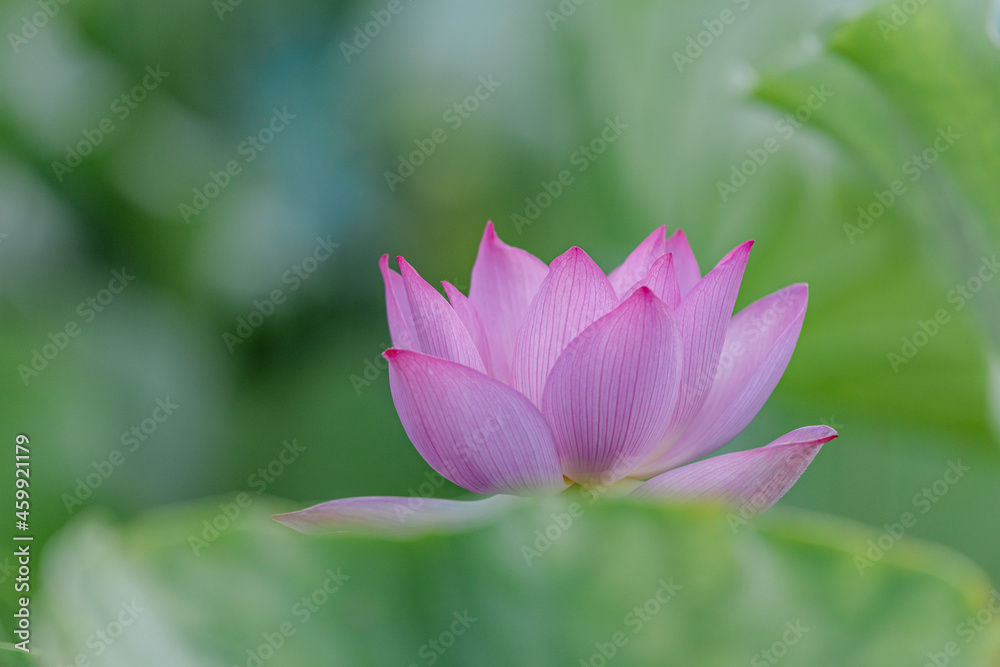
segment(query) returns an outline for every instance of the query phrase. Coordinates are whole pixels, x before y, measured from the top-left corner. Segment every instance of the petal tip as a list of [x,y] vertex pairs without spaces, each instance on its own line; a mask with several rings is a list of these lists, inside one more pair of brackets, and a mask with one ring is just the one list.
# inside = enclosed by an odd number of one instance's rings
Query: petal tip
[[481,245],[499,246],[503,243],[496,231],[494,223],[491,221],[487,221],[481,241]]
[[802,446],[817,447],[839,437],[838,431],[827,425],[822,424],[818,425],[801,427],[790,432],[780,437],[771,444],[775,446]]
[[781,300],[787,303],[792,300],[794,308],[796,301],[803,312],[808,304],[809,291],[807,283],[794,283],[776,292]]
[[549,269],[554,269],[568,262],[590,260],[592,261],[588,254],[581,248],[577,246],[573,246],[551,261]]
[[381,255],[379,262],[379,268],[384,280],[388,280],[390,273],[397,273],[390,265],[390,257],[388,253]]
[[399,273],[404,278],[404,285],[412,286],[416,282],[426,283],[417,270],[401,256],[397,256],[397,261],[400,269]]
[[633,300],[640,300],[644,306],[654,302],[658,302],[662,303],[654,291],[650,287],[643,285],[635,289],[635,290],[623,303],[632,301]]
[[826,432],[819,438],[821,444],[831,441],[839,436],[839,434],[836,430],[829,426],[823,425],[822,429]]

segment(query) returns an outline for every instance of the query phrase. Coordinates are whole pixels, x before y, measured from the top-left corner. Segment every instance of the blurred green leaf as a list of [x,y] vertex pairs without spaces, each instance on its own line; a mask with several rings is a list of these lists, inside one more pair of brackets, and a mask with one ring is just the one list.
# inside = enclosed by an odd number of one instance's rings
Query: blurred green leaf
[[965,195],[976,202],[981,215],[995,223],[1000,220],[1000,191],[995,186],[996,174],[1000,172],[1000,125],[996,122],[1000,107],[1000,88],[995,84],[1000,77],[1000,52],[987,36],[986,22],[990,4],[987,0],[962,0],[948,3],[909,3],[904,11],[903,3],[886,4],[836,33],[830,41],[833,49],[858,65],[875,81],[924,148],[933,144],[939,129],[952,127],[962,136],[941,158],[955,174]]
[[[255,656],[269,666],[317,664],[340,665],[559,665],[600,664],[602,651],[622,665],[700,665],[767,664],[769,654],[788,666],[917,664],[953,643],[959,655],[950,665],[982,665],[1000,649],[1000,623],[972,633],[967,623],[997,595],[984,575],[963,557],[942,548],[883,534],[820,515],[777,512],[750,521],[721,509],[642,506],[620,501],[591,504],[586,497],[562,497],[525,506],[495,523],[464,534],[427,536],[407,541],[342,536],[323,539],[296,534],[272,522],[267,500],[242,510],[226,529],[226,502],[169,511],[138,521],[122,533],[94,516],[78,521],[53,541],[45,563],[47,584],[41,603],[46,653],[65,663],[87,649],[88,637],[113,623],[130,603],[143,610],[106,649],[100,664],[256,665]],[[205,522],[217,521],[222,534],[205,533],[196,557],[191,540],[205,529]]]
[[28,667],[36,664],[31,653],[26,653],[8,644],[0,644],[0,664],[4,667]]
[[[829,39],[833,53],[808,64],[765,77],[756,90],[757,97],[793,111],[819,82],[837,92],[815,115],[812,125],[832,136],[860,169],[852,180],[862,185],[842,217],[841,224],[851,246],[843,255],[845,266],[853,255],[882,250],[882,272],[860,286],[851,306],[878,305],[877,311],[866,313],[869,334],[858,336],[857,351],[849,358],[874,360],[877,348],[900,355],[904,338],[912,339],[922,322],[931,322],[933,344],[916,351],[921,358],[897,364],[909,381],[884,383],[858,367],[852,375],[856,381],[868,374],[868,382],[857,382],[859,399],[880,403],[871,393],[890,394],[911,406],[915,422],[936,414],[957,420],[972,407],[978,413],[985,401],[983,336],[967,334],[968,327],[985,325],[995,347],[1000,341],[1000,301],[990,262],[997,248],[996,221],[1000,219],[1000,191],[993,186],[1000,167],[1000,90],[994,84],[1000,74],[1000,53],[987,37],[985,27],[988,2],[972,0],[955,3],[890,3],[838,28]],[[961,321],[963,344],[955,342],[955,325],[934,328],[933,316],[942,310],[950,321]],[[931,288],[925,306],[915,307],[921,282]],[[836,319],[845,314],[829,310],[824,315]],[[969,318],[970,311],[978,311],[983,320]],[[913,239],[921,240],[923,248],[913,249]],[[900,307],[903,303],[910,306],[905,316]]]

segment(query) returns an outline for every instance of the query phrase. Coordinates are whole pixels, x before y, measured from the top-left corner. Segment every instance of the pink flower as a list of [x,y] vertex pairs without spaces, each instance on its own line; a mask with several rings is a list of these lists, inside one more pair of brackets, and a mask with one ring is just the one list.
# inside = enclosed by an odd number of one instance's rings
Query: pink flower
[[703,278],[683,231],[668,238],[661,226],[607,276],[582,249],[573,247],[547,265],[529,253],[501,242],[490,222],[480,244],[468,297],[445,281],[447,300],[400,257],[398,274],[381,258],[392,347],[386,352],[392,396],[406,433],[429,465],[443,476],[470,491],[497,497],[473,501],[391,497],[346,498],[275,517],[282,523],[305,532],[361,531],[403,534],[473,523],[503,507],[511,496],[555,495],[574,482],[592,489],[626,488],[637,499],[724,500],[756,514],[774,504],[796,481],[823,445],[838,434],[826,425],[794,430],[763,447],[693,462],[729,442],[752,420],[777,384],[795,347],[806,309],[807,285],[795,283],[731,315],[753,241],[737,245]]

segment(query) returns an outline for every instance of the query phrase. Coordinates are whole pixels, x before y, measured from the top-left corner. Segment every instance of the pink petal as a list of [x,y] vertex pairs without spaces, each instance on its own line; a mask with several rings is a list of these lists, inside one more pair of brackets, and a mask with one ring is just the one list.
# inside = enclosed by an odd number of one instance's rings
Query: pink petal
[[805,314],[808,297],[807,284],[796,284],[778,291],[748,306],[733,318],[727,330],[723,353],[715,370],[712,387],[698,415],[674,446],[656,462],[639,470],[640,475],[652,475],[703,456],[727,443],[746,427],[767,400],[786,368],[796,344]]
[[764,447],[722,455],[686,465],[659,475],[637,487],[629,496],[640,499],[699,501],[722,501],[735,505],[752,514],[756,514],[769,508],[788,491],[809,465],[823,444],[838,436],[834,430],[825,426],[809,426],[792,431]]
[[668,253],[656,260],[645,277],[632,287],[630,291],[626,294],[626,298],[643,286],[650,288],[659,299],[672,309],[676,309],[680,301],[680,292],[673,261],[673,256]]
[[677,317],[683,349],[683,365],[681,370],[680,393],[673,417],[663,439],[654,451],[653,458],[661,457],[678,439],[695,418],[709,393],[725,340],[727,330],[753,241],[747,241],[728,253],[689,293],[680,303],[677,310]]
[[401,276],[388,266],[388,255],[382,255],[379,264],[384,283],[388,322],[393,347],[421,351],[414,332],[412,314]]
[[573,340],[554,365],[544,391],[542,403],[543,413],[553,430],[564,474],[582,484],[609,484],[626,476],[647,457],[665,429],[678,393],[679,345],[673,313],[647,288],[642,288],[607,315],[598,320]]
[[536,404],[540,405],[545,383],[556,360],[570,342],[589,325],[612,310],[619,303],[615,292],[605,274],[582,249],[574,247],[553,261],[548,274],[531,304],[516,341],[510,382],[511,386],[524,394]]
[[453,308],[469,333],[481,357],[486,369],[487,374],[492,374],[492,362],[489,350],[488,340],[480,317],[469,299],[459,290],[447,281],[443,281],[444,289]]
[[383,354],[388,361],[391,393],[405,431],[423,458],[440,474],[470,491],[489,494],[541,495],[561,491],[565,486],[552,435],[539,410],[525,397],[505,384],[460,364],[410,351],[390,349]]
[[472,271],[469,297],[483,323],[489,340],[494,376],[501,381],[508,381],[517,333],[532,301],[548,271],[548,267],[543,262],[524,250],[504,244],[496,234],[493,224],[489,222],[486,227]]
[[478,350],[469,332],[456,312],[440,293],[420,277],[418,273],[400,256],[398,260],[407,297],[412,311],[414,330],[421,352],[459,363],[484,372],[485,368]]
[[609,279],[620,299],[629,289],[646,276],[655,261],[667,252],[665,240],[665,226],[660,226],[655,230],[632,251],[623,263],[609,274]]
[[516,498],[501,495],[474,501],[460,501],[444,499],[416,497],[354,497],[330,501],[299,511],[274,515],[275,521],[306,534],[349,533],[388,535],[403,537],[436,531],[459,530],[476,526],[506,511]]
[[673,255],[676,272],[682,298],[687,295],[694,286],[702,277],[695,257],[685,234],[681,229],[677,229],[675,233],[666,241],[664,252],[668,252]]

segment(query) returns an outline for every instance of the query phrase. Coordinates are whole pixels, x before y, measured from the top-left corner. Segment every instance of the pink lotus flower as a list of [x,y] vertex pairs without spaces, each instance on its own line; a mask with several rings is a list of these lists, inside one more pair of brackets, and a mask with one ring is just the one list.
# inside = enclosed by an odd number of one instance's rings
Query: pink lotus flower
[[626,488],[636,499],[726,500],[756,514],[783,496],[836,431],[823,425],[797,429],[762,447],[693,462],[729,442],[754,418],[783,374],[798,338],[806,308],[807,285],[795,283],[731,315],[753,241],[735,247],[703,278],[683,231],[667,238],[662,226],[643,241],[617,269],[606,275],[583,250],[573,247],[547,265],[529,253],[501,242],[490,222],[481,241],[468,297],[445,281],[447,300],[400,257],[400,274],[389,268],[387,255],[381,261],[393,348],[386,351],[392,397],[405,431],[428,464],[446,478],[472,492],[497,496],[476,501],[391,497],[346,498],[275,517],[278,521],[303,532],[359,531],[403,534],[473,523],[497,510],[513,496],[556,495],[574,482],[588,488]]

